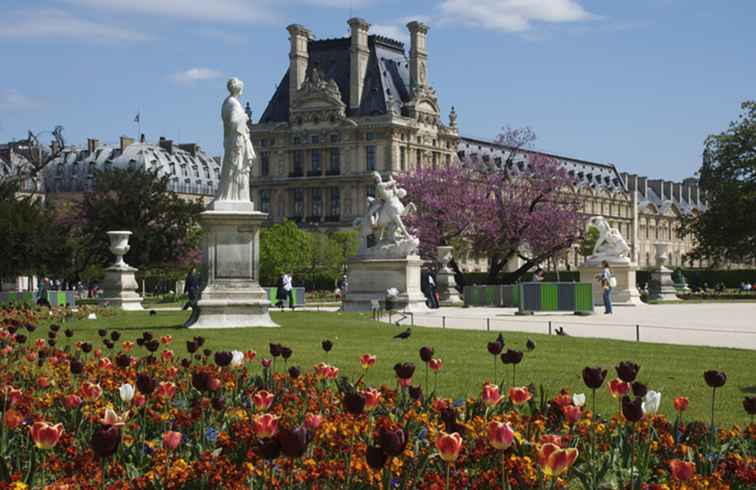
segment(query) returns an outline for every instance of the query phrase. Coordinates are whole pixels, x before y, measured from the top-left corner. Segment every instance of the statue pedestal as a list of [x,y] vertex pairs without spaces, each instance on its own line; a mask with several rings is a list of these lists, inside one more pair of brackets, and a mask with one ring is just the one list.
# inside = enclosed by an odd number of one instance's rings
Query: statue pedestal
[[385,307],[386,291],[391,288],[395,288],[399,290],[398,300],[394,301],[393,309],[401,311],[427,311],[426,299],[420,288],[421,270],[422,260],[416,255],[411,255],[406,258],[397,259],[387,258],[367,258],[358,256],[350,258],[347,262],[348,268],[348,289],[343,301],[343,310],[347,312],[369,312],[372,308],[372,301],[377,300]]
[[610,265],[611,270],[617,281],[617,285],[612,292],[612,302],[613,306],[641,306],[645,305],[640,298],[640,294],[636,285],[636,271],[638,267],[636,263],[625,261],[612,262],[611,259],[592,260],[590,259],[579,267],[580,277],[580,282],[587,282],[593,285],[592,289],[593,305],[603,305],[603,291],[596,277],[604,270],[601,266],[601,260],[608,260]]
[[203,239],[203,259],[207,282],[198,304],[200,311],[199,320],[189,328],[196,329],[207,329],[257,327],[277,327],[270,317],[268,310],[270,305],[265,292],[259,284],[259,240],[260,228],[267,218],[267,214],[254,211],[251,203],[220,202],[211,204],[206,211],[200,214],[200,221],[205,235]]
[[124,264],[111,266],[105,270],[105,276],[103,284],[103,294],[97,301],[100,306],[108,306],[117,308],[127,311],[143,311],[142,303],[143,299],[136,291],[138,290],[138,284],[135,278],[135,273],[137,269]]
[[437,284],[439,296],[439,302],[441,306],[458,306],[464,304],[457,293],[456,287],[456,283],[453,272],[448,269],[441,269],[436,275]]
[[674,301],[678,300],[677,293],[672,276],[672,271],[662,265],[662,266],[651,273],[651,279],[649,285],[649,299],[659,301]]

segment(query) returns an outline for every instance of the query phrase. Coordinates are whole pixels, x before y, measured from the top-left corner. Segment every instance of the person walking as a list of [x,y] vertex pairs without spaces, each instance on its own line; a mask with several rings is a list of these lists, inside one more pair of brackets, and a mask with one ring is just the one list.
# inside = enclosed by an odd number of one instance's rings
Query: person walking
[[201,276],[197,271],[196,266],[193,266],[185,278],[184,293],[188,295],[188,300],[181,309],[186,310],[191,307],[192,313],[183,326],[188,328],[198,320],[200,314],[199,309],[198,302],[200,298],[201,290]]
[[612,291],[615,284],[616,280],[612,274],[609,264],[605,259],[602,263],[602,272],[597,277],[601,286],[603,291],[602,294],[605,310],[604,314],[612,314]]
[[39,306],[51,308],[51,305],[48,299],[48,294],[50,287],[49,279],[45,277],[39,282],[38,297],[36,303]]
[[295,309],[294,303],[293,280],[293,275],[290,271],[289,273],[285,274],[283,280],[283,286],[285,293],[288,298],[289,302],[289,306],[292,311]]
[[439,309],[439,304],[437,294],[437,287],[432,272],[429,272],[427,277],[428,285],[428,289],[430,304],[430,308],[435,309]]
[[287,298],[287,292],[284,286],[287,275],[285,272],[279,278],[276,289],[276,302],[275,306],[280,308],[283,312],[283,305]]

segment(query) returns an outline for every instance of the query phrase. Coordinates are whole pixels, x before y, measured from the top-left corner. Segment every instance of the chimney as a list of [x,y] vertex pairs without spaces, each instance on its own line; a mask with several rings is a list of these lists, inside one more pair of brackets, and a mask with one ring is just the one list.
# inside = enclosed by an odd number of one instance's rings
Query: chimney
[[145,135],[143,132],[140,136],[140,143],[144,144],[145,142]]
[[409,29],[411,38],[410,51],[410,86],[413,90],[415,87],[424,87],[428,85],[427,68],[427,60],[428,56],[426,39],[430,27],[420,22],[414,21],[407,24],[407,28]]
[[292,101],[305,79],[309,62],[308,45],[309,41],[312,37],[311,32],[302,25],[293,24],[286,27],[290,35],[290,41],[291,45],[290,52],[289,83],[289,90],[290,106]]
[[194,157],[196,157],[198,150],[198,145],[194,143],[187,143],[185,144],[179,144],[179,148],[182,150],[186,151],[192,155]]
[[159,147],[164,150],[165,150],[170,153],[173,153],[173,141],[171,140],[166,139],[165,137],[161,136],[159,139]]
[[132,138],[124,136],[120,136],[120,149],[122,154],[123,154],[126,148],[130,145],[134,143],[134,141]]
[[87,141],[87,147],[89,154],[93,154],[98,146],[99,142],[97,139],[89,138]]
[[357,109],[360,107],[364,85],[364,81],[369,57],[368,38],[368,31],[370,26],[364,19],[358,18],[352,18],[347,22],[351,29],[351,52],[350,59],[351,63],[350,76],[350,109]]

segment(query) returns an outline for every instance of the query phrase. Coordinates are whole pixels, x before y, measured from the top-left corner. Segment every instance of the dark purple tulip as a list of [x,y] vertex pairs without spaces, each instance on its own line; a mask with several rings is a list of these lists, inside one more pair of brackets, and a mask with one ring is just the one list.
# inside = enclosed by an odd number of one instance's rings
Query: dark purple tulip
[[192,354],[195,353],[198,348],[197,342],[193,341],[186,341],[186,346],[188,353]]
[[29,323],[30,324],[26,324],[25,327],[29,333],[34,332],[36,328],[36,325]]
[[71,329],[67,329],[64,331],[64,335],[68,338],[70,338],[74,335],[74,331]]
[[74,359],[70,361],[69,368],[71,373],[74,374],[80,374],[83,370],[84,366],[82,362],[76,359]]
[[276,459],[279,455],[281,451],[281,446],[277,439],[264,439],[261,444],[259,450],[261,456],[265,459],[269,461]]
[[89,353],[91,352],[93,347],[91,346],[93,345],[88,342],[85,342],[81,344],[81,350],[85,353]]
[[141,347],[144,346],[145,342],[145,341],[142,337],[136,339],[136,341],[137,345]]
[[57,335],[56,332],[52,331],[49,331],[48,334],[48,338],[51,339],[55,339]]
[[58,324],[53,324],[51,325],[50,325],[49,329],[56,332],[60,330],[61,326]]
[[117,342],[120,338],[121,336],[120,332],[116,331],[112,331],[110,334],[110,337],[113,342]]
[[605,379],[607,374],[607,370],[600,367],[585,367],[582,373],[583,380],[587,387],[593,389],[597,389],[601,387]]
[[203,353],[205,357],[209,357],[212,353],[212,350],[207,348],[203,350]]
[[114,345],[115,344],[111,341],[107,339],[104,339],[103,342],[105,346],[109,349],[113,349]]
[[276,343],[270,343],[269,346],[270,353],[275,359],[275,357],[279,357],[281,354],[281,345]]
[[379,439],[381,447],[386,455],[394,457],[400,455],[406,447],[407,443],[407,437],[405,432],[402,428],[390,429],[382,428],[379,434]]
[[726,382],[727,377],[725,373],[712,370],[704,372],[704,378],[708,386],[714,388],[718,388],[724,386]]
[[756,415],[756,396],[751,396],[753,397],[745,397],[743,401],[743,406],[746,412],[751,416]]
[[9,326],[7,329],[10,334],[15,334],[17,332],[17,328],[14,326]]
[[487,347],[488,352],[493,355],[499,355],[501,352],[503,348],[503,344],[497,341],[493,341],[495,342],[488,342]]
[[56,343],[55,339],[48,339],[47,343],[49,347],[53,347],[57,344]]
[[648,390],[646,385],[637,381],[636,381],[632,383],[632,389],[633,395],[637,397],[641,397],[641,398],[645,396]]
[[[45,363],[45,358],[39,358],[37,361],[38,368],[39,367],[43,367]],[[49,341],[48,342],[49,344]]]
[[523,357],[523,352],[519,351],[515,351],[509,348],[505,353],[501,354],[501,361],[505,364],[518,364],[522,361]]
[[326,339],[321,342],[321,346],[322,348],[325,352],[329,352],[332,350],[333,346],[333,342],[327,339]]
[[233,359],[233,353],[226,351],[220,351],[215,353],[214,358],[216,364],[221,367],[228,367]]
[[95,455],[102,459],[112,456],[116,451],[120,442],[121,436],[119,428],[112,426],[102,426],[95,431],[91,440],[91,446]]
[[205,341],[205,338],[201,336],[196,336],[192,338],[194,339],[193,340],[197,345],[199,347],[203,346]]
[[147,342],[154,339],[153,335],[149,332],[143,332],[142,337],[146,343]]
[[409,379],[413,376],[415,369],[415,364],[408,362],[400,363],[395,364],[394,369],[396,374],[398,378],[403,379]]
[[160,345],[159,341],[153,339],[146,342],[145,341],[145,346],[149,352],[155,352],[159,349]]
[[624,416],[628,421],[633,422],[637,422],[643,418],[642,400],[639,396],[632,400],[628,396],[624,396],[622,400],[622,412]]
[[638,373],[640,369],[639,365],[631,361],[623,361],[618,364],[615,368],[618,376],[621,380],[631,384],[635,380]]
[[414,400],[420,400],[422,397],[422,391],[421,386],[410,386],[408,390],[410,398]]
[[366,401],[364,396],[361,393],[355,392],[344,395],[343,403],[346,410],[351,414],[356,416],[362,414],[364,409],[365,403]]
[[15,341],[20,344],[22,344],[26,343],[27,339],[27,336],[22,334],[16,334],[15,337]]
[[144,358],[143,359],[146,364],[154,364],[157,360],[156,356],[150,355]]
[[115,359],[116,361],[116,365],[121,368],[125,369],[129,367],[131,363],[131,358],[129,355],[121,353],[117,355]]
[[429,363],[433,357],[434,353],[434,349],[433,348],[428,346],[424,346],[423,348],[422,346],[419,352],[421,360],[425,363]]
[[277,438],[285,455],[291,458],[298,458],[304,455],[308,443],[307,430],[303,425],[291,430],[284,428],[278,431]]
[[291,356],[293,352],[290,348],[285,346],[281,346],[280,348],[280,352],[281,356],[284,360],[288,360]]
[[529,338],[528,339],[526,343],[526,347],[529,352],[532,352],[536,347],[536,342]]
[[105,337],[107,334],[107,330],[103,329],[99,329],[97,332],[100,337]]
[[156,389],[157,385],[157,381],[148,374],[144,373],[139,373],[136,378],[136,385],[139,391],[145,395],[149,395]]
[[188,369],[191,365],[191,359],[183,358],[180,363],[183,368]]
[[368,446],[367,449],[366,456],[367,462],[370,467],[375,470],[381,470],[385,464],[387,459],[382,448],[377,446]]
[[217,411],[222,411],[225,407],[225,400],[223,397],[219,396],[214,398],[213,398],[211,402],[212,407]]
[[210,376],[205,372],[196,372],[192,374],[192,386],[199,391],[202,392],[207,390],[210,379]]
[[297,366],[293,366],[288,369],[288,372],[291,379],[296,379],[300,376],[301,372],[299,368]]

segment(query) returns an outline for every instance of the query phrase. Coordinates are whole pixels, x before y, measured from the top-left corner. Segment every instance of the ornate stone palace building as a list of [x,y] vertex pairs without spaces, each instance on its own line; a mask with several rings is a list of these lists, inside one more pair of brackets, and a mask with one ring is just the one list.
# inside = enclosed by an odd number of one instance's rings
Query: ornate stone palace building
[[[272,221],[294,220],[304,226],[331,229],[351,227],[352,220],[366,211],[367,198],[372,192],[369,175],[375,170],[383,174],[410,172],[422,165],[432,166],[456,164],[462,159],[473,157],[496,164],[507,161],[512,148],[494,143],[460,136],[454,108],[446,121],[442,122],[437,95],[429,83],[428,71],[427,26],[419,22],[409,22],[410,46],[408,55],[400,42],[369,33],[369,23],[355,17],[348,21],[352,37],[335,39],[315,40],[311,32],[301,25],[289,25],[291,47],[289,66],[259,121],[251,126],[252,137],[260,159],[253,181],[253,198],[262,211],[270,213]],[[670,243],[670,263],[682,266],[684,255],[692,245],[689,239],[680,239],[675,232],[681,214],[701,211],[705,205],[694,178],[678,184],[619,172],[613,164],[591,162],[555,155],[548,155],[564,165],[577,181],[576,189],[584,198],[585,215],[603,215],[618,228],[632,246],[640,267],[655,265],[654,242],[663,241]],[[582,260],[573,248],[560,265],[574,267]],[[527,165],[527,159],[536,152],[519,150],[515,165]]]

